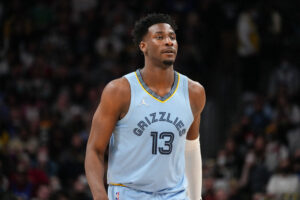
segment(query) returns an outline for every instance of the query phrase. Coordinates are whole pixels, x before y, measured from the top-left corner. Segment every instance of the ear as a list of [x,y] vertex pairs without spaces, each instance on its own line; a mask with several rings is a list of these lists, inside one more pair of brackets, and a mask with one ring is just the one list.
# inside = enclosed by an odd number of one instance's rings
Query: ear
[[146,53],[147,45],[144,41],[141,41],[139,45],[140,50],[145,54]]

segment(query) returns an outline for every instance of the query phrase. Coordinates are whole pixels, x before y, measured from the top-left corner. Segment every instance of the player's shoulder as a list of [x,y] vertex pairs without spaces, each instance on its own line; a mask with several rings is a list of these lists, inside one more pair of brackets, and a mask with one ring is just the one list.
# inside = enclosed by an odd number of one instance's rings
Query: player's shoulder
[[196,96],[200,97],[198,96],[201,96],[205,95],[205,90],[202,84],[200,84],[200,83],[189,78],[188,79],[188,87],[190,95]]
[[189,79],[188,80],[188,86],[190,101],[192,108],[201,112],[202,112],[203,109],[205,105],[206,100],[206,96],[204,87],[199,82]]
[[125,77],[120,77],[122,78],[115,79],[109,82],[105,87],[103,91],[102,96],[109,96],[113,98],[120,98],[125,97],[129,95],[130,95],[130,85],[128,81]]

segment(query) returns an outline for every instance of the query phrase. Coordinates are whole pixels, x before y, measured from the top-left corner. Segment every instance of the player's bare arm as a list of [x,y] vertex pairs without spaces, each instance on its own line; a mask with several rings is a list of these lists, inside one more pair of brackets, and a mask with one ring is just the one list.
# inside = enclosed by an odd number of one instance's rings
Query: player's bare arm
[[195,81],[189,80],[189,85],[188,83],[189,88],[189,92],[190,102],[191,107],[194,117],[194,121],[191,126],[187,134],[187,138],[188,140],[192,140],[196,139],[199,135],[199,131],[201,114],[205,105],[206,101],[206,97],[204,87],[199,83]]
[[86,151],[85,165],[85,169],[88,182],[94,199],[108,199],[105,189],[103,181],[104,171],[104,154],[116,123],[121,118],[127,113],[129,107],[130,101],[130,87],[128,82],[125,78],[121,78],[110,82],[105,88],[102,94],[100,103],[93,117],[91,129]]

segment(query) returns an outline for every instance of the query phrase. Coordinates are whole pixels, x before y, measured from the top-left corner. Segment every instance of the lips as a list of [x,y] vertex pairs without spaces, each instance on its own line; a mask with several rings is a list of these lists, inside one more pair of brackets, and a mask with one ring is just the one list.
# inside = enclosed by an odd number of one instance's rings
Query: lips
[[174,54],[177,52],[173,49],[165,49],[160,52],[163,53],[170,54],[168,53],[173,54]]

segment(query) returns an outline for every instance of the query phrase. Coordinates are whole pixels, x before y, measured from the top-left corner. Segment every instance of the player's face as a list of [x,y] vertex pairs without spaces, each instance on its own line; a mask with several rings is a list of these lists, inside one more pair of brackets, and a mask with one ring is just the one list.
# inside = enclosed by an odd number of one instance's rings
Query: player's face
[[166,66],[170,66],[174,64],[176,57],[178,48],[178,44],[176,39],[176,35],[174,31],[170,25],[165,23],[158,23],[160,24],[155,24],[151,26],[148,28],[148,32],[143,39],[143,40],[140,45],[141,50],[144,52],[144,55],[155,62],[159,62],[164,64]]

